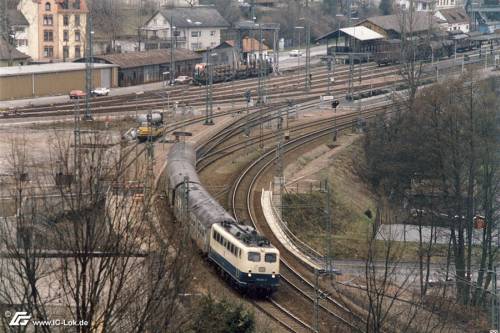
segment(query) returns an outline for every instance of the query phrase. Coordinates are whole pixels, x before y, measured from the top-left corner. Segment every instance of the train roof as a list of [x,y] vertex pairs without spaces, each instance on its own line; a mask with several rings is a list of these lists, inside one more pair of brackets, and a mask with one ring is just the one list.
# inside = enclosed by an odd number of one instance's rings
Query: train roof
[[196,161],[196,153],[192,144],[187,142],[178,142],[173,144],[170,149],[168,155],[167,154],[168,161],[179,160],[183,160],[194,165]]
[[198,221],[208,227],[215,223],[234,223],[235,221],[233,217],[199,184],[190,184],[189,189],[189,202],[188,202],[190,211],[198,217]]
[[175,188],[185,181],[186,177],[189,183],[194,183],[199,184],[200,182],[199,178],[194,166],[196,161],[196,154],[191,144],[183,142],[180,142],[173,145],[170,150],[167,157],[168,165],[167,170],[167,174],[171,187]]
[[175,188],[186,180],[190,183],[199,184],[200,180],[197,173],[192,164],[188,163],[185,161],[169,161],[168,164],[167,173],[171,187]]
[[267,239],[263,236],[257,233],[257,232],[253,227],[246,225],[241,224],[224,222],[220,226],[227,232],[243,243],[248,246],[261,247],[265,247],[269,248],[273,247]]

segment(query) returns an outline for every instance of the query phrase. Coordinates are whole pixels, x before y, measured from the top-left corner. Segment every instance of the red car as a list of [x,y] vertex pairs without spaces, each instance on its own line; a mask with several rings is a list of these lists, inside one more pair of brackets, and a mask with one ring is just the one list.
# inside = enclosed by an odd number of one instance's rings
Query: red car
[[86,95],[86,93],[81,90],[71,90],[69,94],[70,99],[75,99],[84,98]]

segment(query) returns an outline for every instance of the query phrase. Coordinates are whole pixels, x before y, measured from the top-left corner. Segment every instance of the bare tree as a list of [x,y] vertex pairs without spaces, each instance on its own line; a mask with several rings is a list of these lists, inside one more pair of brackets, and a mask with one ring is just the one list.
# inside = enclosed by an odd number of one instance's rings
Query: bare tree
[[[4,283],[13,284],[15,280],[27,281],[30,288],[24,287],[24,298],[19,301],[17,308],[28,312],[38,319],[50,319],[58,314],[46,310],[46,304],[56,304],[63,314],[58,315],[87,324],[75,327],[75,332],[142,332],[147,331],[176,332],[182,329],[188,319],[181,311],[180,297],[189,285],[191,268],[192,252],[185,223],[168,227],[159,219],[165,215],[157,212],[165,203],[155,192],[149,180],[129,182],[127,167],[133,155],[127,154],[128,149],[107,145],[111,140],[97,131],[71,140],[59,134],[54,142],[48,172],[56,186],[37,186],[36,210],[27,209],[35,205],[24,205],[22,214],[32,213],[33,220],[37,223],[35,230],[28,235],[39,242],[21,242],[31,247],[26,249],[6,244],[12,248],[8,270],[14,273]],[[40,266],[41,258],[49,253],[51,258],[43,260],[44,271]],[[49,289],[60,291],[49,300]],[[4,299],[13,298],[12,291],[6,290]],[[146,177],[147,173],[141,167],[139,177]],[[14,256],[15,250],[23,256]]]

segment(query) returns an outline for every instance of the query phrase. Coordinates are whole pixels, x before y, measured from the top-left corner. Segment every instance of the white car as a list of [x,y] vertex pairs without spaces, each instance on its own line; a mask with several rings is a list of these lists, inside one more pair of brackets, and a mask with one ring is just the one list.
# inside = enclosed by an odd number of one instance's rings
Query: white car
[[110,89],[105,87],[98,87],[100,88],[96,88],[91,91],[91,95],[94,96],[108,96]]
[[174,83],[177,84],[189,84],[192,80],[192,78],[188,76],[179,76],[175,79]]
[[298,57],[302,56],[302,52],[300,50],[296,49],[297,50],[292,50],[289,52],[289,56],[292,57]]

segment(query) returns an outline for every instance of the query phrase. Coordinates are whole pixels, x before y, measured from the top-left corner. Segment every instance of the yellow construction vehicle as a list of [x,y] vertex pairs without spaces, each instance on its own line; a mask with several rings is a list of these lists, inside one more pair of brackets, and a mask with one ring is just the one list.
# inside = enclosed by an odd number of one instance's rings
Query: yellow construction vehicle
[[143,142],[149,139],[154,140],[161,136],[163,133],[164,128],[163,117],[163,113],[150,113],[146,115],[142,115],[138,116],[137,120],[140,124],[137,129],[137,137],[138,141]]

